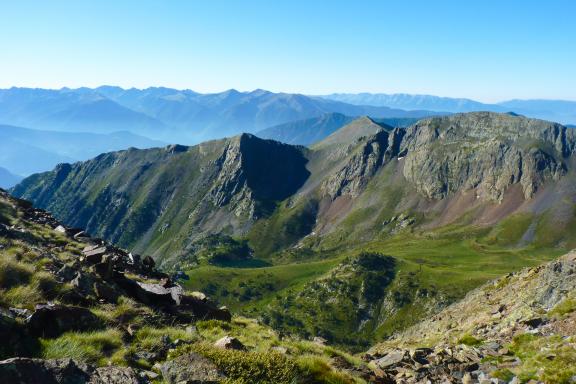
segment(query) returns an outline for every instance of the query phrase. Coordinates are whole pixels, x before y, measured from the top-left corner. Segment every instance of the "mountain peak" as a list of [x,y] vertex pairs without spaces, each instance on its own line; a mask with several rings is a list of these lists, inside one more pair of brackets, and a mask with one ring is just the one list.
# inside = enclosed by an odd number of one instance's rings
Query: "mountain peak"
[[393,129],[385,124],[379,124],[367,116],[363,116],[354,120],[336,131],[314,146],[316,148],[325,147],[335,145],[352,143],[362,137],[371,136],[384,129]]

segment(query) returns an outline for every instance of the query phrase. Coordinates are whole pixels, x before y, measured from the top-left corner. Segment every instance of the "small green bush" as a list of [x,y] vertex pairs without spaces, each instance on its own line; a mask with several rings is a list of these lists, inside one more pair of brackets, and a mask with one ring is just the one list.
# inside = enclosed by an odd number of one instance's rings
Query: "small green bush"
[[249,383],[272,384],[290,384],[298,381],[299,372],[295,362],[281,354],[274,352],[265,353],[253,352],[247,352],[217,348],[205,343],[198,343],[181,348],[171,357],[190,352],[195,352],[211,360],[225,373],[228,378],[226,382],[232,384]]
[[203,321],[196,322],[196,326],[199,331],[206,331],[215,329],[219,329],[227,331],[231,330],[232,328],[230,324],[226,322],[218,320],[207,320]]
[[299,369],[302,376],[302,381],[300,382],[307,383],[346,384],[351,384],[355,383],[354,379],[340,372],[333,370],[328,364],[326,358],[313,355],[302,355],[297,360]]
[[567,298],[561,302],[554,307],[548,314],[552,317],[562,317],[565,315],[573,312],[576,311],[576,299],[572,298]]
[[478,339],[473,336],[469,334],[464,334],[458,341],[459,344],[463,344],[469,346],[478,346],[482,344],[482,340]]

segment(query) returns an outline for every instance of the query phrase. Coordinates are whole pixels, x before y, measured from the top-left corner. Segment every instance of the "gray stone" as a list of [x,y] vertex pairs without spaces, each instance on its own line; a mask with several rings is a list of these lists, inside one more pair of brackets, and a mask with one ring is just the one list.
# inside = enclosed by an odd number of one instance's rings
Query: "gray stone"
[[123,367],[109,366],[105,367],[97,368],[95,372],[90,379],[89,384],[141,384],[148,381],[146,378],[143,378],[134,371],[134,369],[127,367]]
[[403,360],[405,356],[405,352],[403,351],[393,351],[378,359],[373,362],[379,367],[383,369],[399,363]]
[[161,367],[162,376],[168,384],[186,383],[203,384],[216,384],[227,378],[213,362],[202,356],[195,353],[189,353],[178,357],[165,363]]
[[70,359],[48,360],[25,358],[13,358],[0,362],[0,383],[29,384],[88,384],[94,370],[90,367],[86,365],[77,363]]
[[241,350],[246,350],[246,348],[237,338],[229,336],[225,336],[214,343],[214,346],[220,348],[226,349]]

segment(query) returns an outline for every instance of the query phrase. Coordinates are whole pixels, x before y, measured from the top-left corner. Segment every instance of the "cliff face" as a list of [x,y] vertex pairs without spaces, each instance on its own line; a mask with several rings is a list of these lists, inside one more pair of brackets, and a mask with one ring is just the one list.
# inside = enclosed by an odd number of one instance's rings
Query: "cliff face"
[[555,181],[565,174],[567,169],[565,160],[574,151],[574,132],[560,125],[547,122],[491,113],[472,113],[439,118],[426,119],[409,128],[402,149],[407,153],[404,168],[404,176],[416,186],[417,190],[429,198],[441,199],[461,189],[476,189],[479,198],[500,202],[506,189],[513,184],[520,183],[525,199],[531,198],[539,187],[547,181]]
[[350,156],[344,166],[326,179],[322,184],[321,189],[321,193],[330,196],[331,200],[343,195],[349,195],[353,197],[359,196],[368,182],[376,172],[398,154],[401,141],[405,131],[401,129],[396,129],[391,132],[381,131],[370,137]]

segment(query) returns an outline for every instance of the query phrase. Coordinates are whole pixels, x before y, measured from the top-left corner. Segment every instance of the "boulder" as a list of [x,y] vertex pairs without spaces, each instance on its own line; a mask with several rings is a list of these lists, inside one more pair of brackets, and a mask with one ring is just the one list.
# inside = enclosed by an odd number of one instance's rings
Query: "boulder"
[[183,296],[180,298],[181,302],[180,310],[191,312],[195,320],[204,320],[213,319],[227,322],[231,321],[232,316],[228,308],[224,306],[219,308],[210,302],[208,301],[204,301],[192,296]]
[[327,344],[328,340],[324,339],[326,338],[316,336],[316,337],[313,338],[313,343],[323,346]]
[[86,365],[77,363],[70,359],[47,360],[27,358],[12,358],[0,362],[0,383],[37,384],[88,384],[92,373],[93,369]]
[[65,234],[66,232],[66,228],[61,225],[59,225],[53,230],[56,232]]
[[85,295],[94,295],[94,281],[93,277],[89,275],[79,271],[74,278],[70,281],[71,285],[77,289],[80,292]]
[[404,358],[405,356],[405,352],[403,351],[393,351],[374,361],[375,364],[380,368],[384,369],[397,364],[401,362]]
[[108,248],[104,246],[105,247],[100,247],[88,250],[83,252],[86,262],[90,264],[96,264],[101,262],[104,255],[108,252]]
[[219,368],[210,360],[196,353],[189,353],[178,357],[173,360],[164,363],[161,367],[162,376],[168,384],[184,383],[205,384],[215,384],[219,383],[226,378]]
[[150,271],[154,269],[155,267],[155,262],[153,258],[149,256],[146,256],[142,261],[142,265],[145,270],[149,270]]
[[109,366],[105,367],[97,368],[90,379],[89,384],[142,384],[149,381],[139,375],[130,367],[125,367]]
[[9,308],[10,313],[15,317],[23,318],[27,318],[31,313],[31,311],[25,308],[18,308],[13,307]]
[[37,384],[146,384],[148,380],[139,376],[132,368],[111,366],[99,368],[95,368],[89,365],[69,359],[62,359],[48,360],[28,358],[14,358],[0,361],[0,383]]
[[214,342],[214,346],[219,348],[231,350],[241,350],[245,352],[246,348],[239,339],[230,336],[226,336]]
[[75,269],[68,265],[65,265],[57,271],[56,276],[63,282],[68,282],[75,278],[77,272],[76,269]]
[[109,303],[116,303],[119,297],[119,293],[110,285],[106,283],[102,282],[94,282],[94,290],[97,297],[99,299]]
[[155,284],[136,282],[136,284],[140,287],[142,295],[152,304],[157,305],[180,305],[180,299],[183,293],[182,288],[178,286],[166,287],[161,284]]
[[90,310],[80,307],[57,305],[37,305],[35,311],[27,320],[27,327],[31,334],[40,337],[56,337],[65,332],[72,331],[83,331],[97,328],[101,325],[100,321]]

